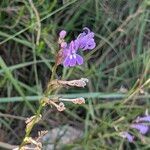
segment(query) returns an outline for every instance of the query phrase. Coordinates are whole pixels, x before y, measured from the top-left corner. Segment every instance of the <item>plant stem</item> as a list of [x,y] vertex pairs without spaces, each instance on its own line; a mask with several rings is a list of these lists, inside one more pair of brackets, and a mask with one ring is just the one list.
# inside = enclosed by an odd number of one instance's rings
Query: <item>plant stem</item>
[[[29,137],[30,134],[33,128],[36,123],[36,121],[39,117],[44,106],[43,106],[41,102],[43,101],[43,99],[52,93],[52,90],[50,90],[46,89],[44,93],[44,97],[43,98],[42,97],[40,101],[39,108],[38,107],[37,111],[35,115],[35,117],[31,125],[30,126],[30,127],[26,133],[24,138],[19,148],[19,150],[21,150],[21,149],[26,143],[26,138]],[[54,79],[56,72],[57,66],[55,63],[52,69],[52,73],[49,81],[48,84],[53,80],[54,80]]]

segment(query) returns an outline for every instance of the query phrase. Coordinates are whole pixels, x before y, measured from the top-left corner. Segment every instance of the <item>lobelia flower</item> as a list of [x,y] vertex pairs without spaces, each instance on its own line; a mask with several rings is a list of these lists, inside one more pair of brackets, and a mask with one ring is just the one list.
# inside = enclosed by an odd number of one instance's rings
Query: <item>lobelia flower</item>
[[134,136],[125,131],[123,132],[121,132],[120,135],[121,137],[126,138],[129,142],[133,142],[134,140]]
[[81,56],[77,54],[77,51],[79,47],[79,45],[78,41],[74,40],[76,41],[71,41],[71,44],[70,42],[69,47],[64,49],[64,55],[66,56],[64,60],[63,65],[66,67],[72,67],[76,65],[80,65],[83,64],[83,58]]
[[90,50],[95,48],[96,44],[94,40],[94,33],[90,31],[86,26],[84,29],[83,27],[84,32],[80,34],[79,35],[77,38],[77,39],[79,43],[79,48],[85,50],[91,49]]
[[[147,132],[148,134],[149,128],[149,124],[145,124],[149,122],[150,122],[150,115],[146,115],[142,117],[139,117],[139,115],[136,119],[135,121],[134,119],[134,123],[130,125],[130,127],[137,130],[140,134],[145,135]],[[131,136],[128,132],[124,131],[125,132],[121,132],[120,135],[121,137],[126,138],[130,141],[134,140],[133,139],[132,134]],[[141,137],[143,137],[142,135]]]
[[137,123],[139,124],[133,124],[132,123],[131,128],[137,129],[141,134],[146,134],[148,132],[149,128],[148,126],[141,123]]

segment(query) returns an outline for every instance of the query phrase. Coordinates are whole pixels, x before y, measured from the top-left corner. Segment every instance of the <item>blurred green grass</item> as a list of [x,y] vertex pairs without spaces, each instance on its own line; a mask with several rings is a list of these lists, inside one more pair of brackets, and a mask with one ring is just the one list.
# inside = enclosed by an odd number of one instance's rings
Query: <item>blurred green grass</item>
[[[87,88],[83,89],[64,89],[59,92],[65,94],[76,96],[79,94],[84,96],[85,93],[91,93],[87,99],[86,104],[82,106],[68,105],[68,110],[61,115],[53,110],[54,117],[50,116],[44,120],[42,127],[48,129],[53,127],[48,123],[47,119],[57,120],[61,125],[67,123],[67,121],[60,121],[63,117],[74,122],[74,126],[81,122],[84,126],[84,138],[73,144],[66,146],[66,148],[71,149],[74,147],[78,147],[82,149],[129,149],[137,149],[142,150],[150,148],[150,142],[143,143],[138,139],[134,144],[130,144],[126,141],[121,139],[114,127],[117,126],[121,132],[127,129],[131,121],[138,115],[143,113],[147,108],[149,111],[149,95],[137,101],[135,97],[139,91],[140,87],[149,79],[150,67],[150,33],[149,29],[150,25],[150,6],[148,0],[110,0],[53,0],[33,0],[32,4],[26,0],[2,0],[0,3],[0,91],[0,103],[4,99],[8,103],[1,103],[0,108],[1,112],[18,116],[28,117],[32,115],[35,110],[38,106],[38,97],[36,102],[29,101],[35,96],[40,97],[44,91],[50,75],[55,56],[58,51],[57,37],[60,30],[65,29],[68,33],[68,41],[78,35],[85,26],[89,27],[95,33],[97,46],[94,50],[84,53],[85,65],[67,69],[59,66],[56,78],[71,79],[75,79],[85,77],[90,80]],[[4,131],[8,135],[3,140],[11,144],[19,144],[24,134],[24,122],[13,118],[0,117],[0,129]],[[130,92],[126,95],[132,95],[135,91],[135,94],[129,99],[128,103],[123,103],[126,97],[118,98],[120,86],[124,86]],[[146,92],[149,93],[149,84],[142,89]],[[104,97],[99,96],[95,97],[95,92],[106,96]],[[16,96],[25,102],[16,102]],[[121,117],[123,119],[115,124]],[[23,131],[19,132],[20,128]],[[44,113],[49,110],[46,109]]]

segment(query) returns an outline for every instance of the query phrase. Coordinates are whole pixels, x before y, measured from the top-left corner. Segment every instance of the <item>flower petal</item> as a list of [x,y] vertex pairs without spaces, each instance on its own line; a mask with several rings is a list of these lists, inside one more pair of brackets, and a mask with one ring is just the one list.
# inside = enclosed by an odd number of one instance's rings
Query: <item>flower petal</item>
[[96,44],[94,41],[94,39],[91,39],[91,41],[87,42],[85,47],[82,49],[85,50],[90,49],[90,50],[95,48]]
[[93,38],[92,40],[88,42],[88,49],[94,49],[96,45],[95,41],[94,40]]
[[87,33],[90,33],[90,29],[88,27],[84,27],[83,30],[87,31]]
[[120,135],[122,137],[128,139],[129,142],[133,142],[134,140],[134,136],[125,131],[123,132],[121,132]]
[[140,122],[145,121],[146,122],[150,122],[150,116],[146,116],[144,117],[138,117],[136,120],[136,122]]
[[71,54],[70,63],[71,68],[72,67],[76,65],[76,58],[72,55]]
[[76,52],[79,48],[79,42],[80,41],[76,40],[74,42],[74,49]]
[[140,130],[138,131],[142,134],[146,134],[148,132],[149,128],[147,125],[141,124],[133,124],[132,123],[131,128],[136,128],[134,129]]
[[69,56],[67,56],[64,61],[63,63],[64,67],[66,67],[70,66],[70,60]]
[[83,59],[80,55],[76,54],[76,60],[78,64],[79,65],[83,64]]

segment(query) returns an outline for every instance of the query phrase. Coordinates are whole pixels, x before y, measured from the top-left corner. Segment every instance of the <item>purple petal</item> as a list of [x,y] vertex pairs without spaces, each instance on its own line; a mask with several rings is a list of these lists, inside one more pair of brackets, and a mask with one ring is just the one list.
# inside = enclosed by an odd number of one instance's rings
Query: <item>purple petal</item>
[[80,55],[76,54],[76,60],[78,64],[79,65],[83,64],[83,59]]
[[67,57],[66,57],[63,63],[64,67],[66,67],[70,66],[70,60],[69,56]]
[[70,55],[70,50],[67,48],[63,48],[63,56],[66,57]]
[[90,29],[88,27],[84,27],[83,30],[87,31],[87,33],[90,33]]
[[89,45],[88,49],[94,49],[96,47],[96,43],[94,42],[92,43],[90,44],[92,45]]
[[73,57],[76,55],[74,54],[75,55],[70,55],[70,66],[72,67],[76,65],[76,57]]
[[150,122],[150,116],[146,116],[144,117],[138,117],[136,120],[136,122],[140,122],[145,121],[146,122]]
[[71,52],[74,48],[74,42],[72,40],[69,47],[69,48]]
[[85,36],[82,38],[78,39],[79,47],[80,48],[82,49],[86,47],[88,42],[87,38]]
[[74,42],[74,49],[76,52],[79,48],[79,42],[80,41],[76,40]]
[[82,38],[82,37],[86,36],[86,33],[84,32],[82,33],[80,33],[77,38],[77,40]]
[[96,42],[95,44],[94,39],[90,39],[92,40],[88,41],[86,45],[83,50],[92,49],[94,49],[96,45]]
[[87,38],[90,39],[90,38],[94,38],[94,32],[91,32],[87,34]]
[[129,142],[133,142],[134,138],[134,136],[133,136],[127,132],[121,132],[120,135],[122,137],[128,139]]
[[140,130],[138,131],[142,134],[146,134],[148,132],[149,128],[147,125],[141,124],[133,124],[132,123],[131,128],[136,128],[134,129]]

